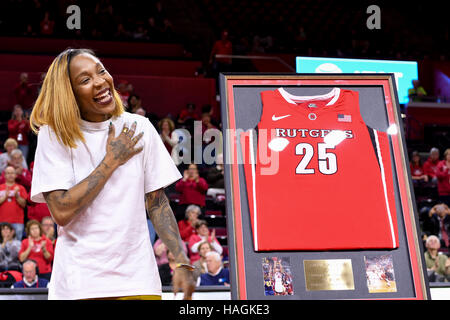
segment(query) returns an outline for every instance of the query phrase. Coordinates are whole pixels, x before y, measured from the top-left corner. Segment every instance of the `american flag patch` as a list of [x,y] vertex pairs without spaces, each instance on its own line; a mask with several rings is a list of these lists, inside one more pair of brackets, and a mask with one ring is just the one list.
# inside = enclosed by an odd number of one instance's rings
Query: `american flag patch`
[[340,122],[349,122],[353,121],[351,119],[351,115],[338,114],[337,119]]

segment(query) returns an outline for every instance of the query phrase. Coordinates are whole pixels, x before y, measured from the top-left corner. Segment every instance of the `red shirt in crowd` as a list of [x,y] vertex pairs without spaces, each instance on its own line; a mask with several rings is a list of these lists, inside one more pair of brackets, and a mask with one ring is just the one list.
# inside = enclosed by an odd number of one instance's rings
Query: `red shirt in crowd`
[[438,190],[438,194],[442,196],[445,196],[450,195],[450,168],[447,164],[445,160],[441,160],[437,166],[436,175],[438,179],[438,185],[437,183]]
[[192,111],[187,109],[183,109],[180,113],[179,118],[180,121],[183,121],[189,119],[200,120],[200,115],[194,110]]
[[27,83],[20,82],[15,86],[14,91],[15,96],[16,100],[16,103],[19,104],[25,109],[32,107],[34,101],[33,86]]
[[[22,185],[18,184],[13,184],[9,189],[9,193],[8,197],[0,206],[0,222],[17,223],[24,223],[24,209],[18,204],[14,195],[14,188],[19,187],[19,193],[22,198],[27,199],[28,195],[25,189]],[[0,184],[0,196],[4,196],[6,189],[6,184]]]
[[178,222],[178,226],[180,234],[180,235],[183,241],[188,242],[191,235],[196,234],[195,228],[190,224],[188,220],[181,220]]
[[[21,185],[21,186],[25,187],[26,191],[29,192],[31,188],[32,174],[30,171],[24,168],[22,168],[22,172],[21,174],[17,174],[16,177],[15,181],[16,183]],[[5,172],[4,170],[0,176],[0,184],[4,184],[5,182]]]
[[185,180],[187,181],[182,180],[178,181],[176,185],[176,191],[180,193],[180,204],[194,204],[204,208],[205,204],[205,197],[208,187],[206,180],[200,177],[199,178],[197,183],[195,180]]
[[425,173],[422,165],[414,164],[411,161],[410,165],[411,175],[417,177],[423,176]]
[[29,120],[25,119],[19,121],[15,119],[11,119],[9,120],[8,121],[8,126],[9,138],[13,138],[17,141],[19,145],[28,145],[28,134],[30,130],[30,127]]
[[428,176],[432,178],[436,177],[437,167],[439,163],[439,159],[435,161],[432,161],[429,157],[425,162],[423,166],[424,171]]
[[[227,55],[232,55],[232,43],[228,40],[218,40],[214,43],[212,51],[212,55],[220,54]],[[226,58],[222,57],[220,58],[216,58],[216,61],[223,63],[231,64],[232,61],[230,57]]]
[[[39,269],[39,273],[48,273],[52,271],[51,263],[52,263],[54,255],[54,251],[52,242],[43,234],[40,239],[33,242],[33,246],[27,259],[31,259],[36,261]],[[27,238],[22,241],[21,248],[19,252],[19,256],[28,248],[29,244],[29,239]],[[41,242],[46,240],[46,248],[50,255],[49,259],[45,259],[43,252],[41,248]]]
[[47,216],[51,216],[51,214],[46,203],[38,203],[31,201],[30,194],[28,194],[27,203],[28,204],[27,209],[27,215],[29,220],[33,219],[38,221],[41,222],[43,218]]

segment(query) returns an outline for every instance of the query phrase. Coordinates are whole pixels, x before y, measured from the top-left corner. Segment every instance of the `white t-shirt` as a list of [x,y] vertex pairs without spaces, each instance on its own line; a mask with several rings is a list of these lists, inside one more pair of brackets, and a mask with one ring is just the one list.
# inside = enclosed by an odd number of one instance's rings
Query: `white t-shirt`
[[[161,295],[161,284],[147,226],[145,206],[145,194],[167,186],[178,180],[181,176],[154,127],[147,118],[135,114],[125,113],[118,117],[111,119],[118,137],[125,122],[130,127],[133,122],[137,121],[136,133],[145,132],[135,148],[144,145],[144,150],[116,169],[103,188],[88,208],[74,217],[72,221],[65,226],[58,226],[58,235],[51,279],[49,286],[49,299],[83,299],[87,298],[138,295]],[[77,148],[68,148],[58,141],[54,132],[49,126],[41,126],[38,138],[31,191],[31,200],[37,202],[45,202],[42,193],[60,189],[69,189],[87,177],[99,164],[105,156],[109,121],[94,123],[81,120],[81,127],[87,143],[77,142]]]

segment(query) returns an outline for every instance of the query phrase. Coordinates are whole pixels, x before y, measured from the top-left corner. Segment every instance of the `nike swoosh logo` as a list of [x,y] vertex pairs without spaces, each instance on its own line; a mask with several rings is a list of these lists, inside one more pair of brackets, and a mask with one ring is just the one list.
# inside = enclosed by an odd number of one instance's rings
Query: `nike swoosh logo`
[[272,118],[273,121],[277,121],[290,116],[292,115],[287,115],[275,117],[277,116],[273,115]]

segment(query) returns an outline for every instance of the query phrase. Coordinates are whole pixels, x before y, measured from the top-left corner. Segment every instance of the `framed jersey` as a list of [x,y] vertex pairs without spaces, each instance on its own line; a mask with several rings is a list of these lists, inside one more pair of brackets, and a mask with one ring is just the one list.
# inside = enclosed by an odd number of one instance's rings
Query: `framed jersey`
[[[393,74],[310,74],[221,74],[220,83],[223,130],[225,147],[224,151],[232,299],[426,299],[430,296],[423,261],[423,250],[416,223],[418,221],[408,168],[402,121],[395,89],[395,80]],[[268,272],[262,261],[289,261],[289,274],[285,276],[281,267]],[[283,286],[281,279],[288,279],[289,288]],[[372,262],[368,269],[366,261]]]

